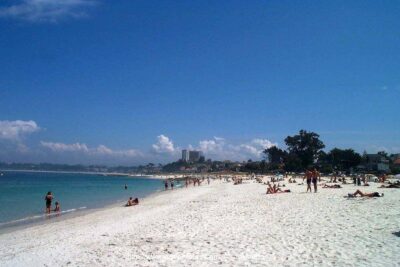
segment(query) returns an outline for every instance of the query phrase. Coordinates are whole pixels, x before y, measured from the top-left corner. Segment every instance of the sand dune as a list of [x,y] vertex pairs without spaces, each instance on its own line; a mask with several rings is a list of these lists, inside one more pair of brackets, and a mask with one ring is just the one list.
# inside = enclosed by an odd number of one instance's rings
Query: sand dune
[[[371,199],[347,199],[342,196],[355,191],[356,187],[352,185],[346,185],[341,189],[320,189],[319,193],[304,193],[306,187],[297,185],[286,185],[294,192],[286,194],[265,195],[266,186],[246,180],[244,184],[234,186],[230,183],[217,182],[199,187],[177,190],[148,198],[141,202],[139,206],[129,208],[119,207],[110,208],[82,216],[51,223],[0,235],[0,266],[7,266],[208,266],[375,266],[400,266],[400,237],[391,234],[400,230],[400,189],[378,189],[386,194],[383,198]],[[377,191],[375,184],[369,188],[361,187],[362,191]]]

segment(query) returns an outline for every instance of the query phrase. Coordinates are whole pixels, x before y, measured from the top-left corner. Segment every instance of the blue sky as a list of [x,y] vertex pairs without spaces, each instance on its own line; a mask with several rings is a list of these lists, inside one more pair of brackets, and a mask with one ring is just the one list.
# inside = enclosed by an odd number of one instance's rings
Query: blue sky
[[400,125],[398,117],[400,100],[400,1],[185,1],[25,0],[0,2],[0,161],[129,164],[151,162],[165,162],[178,158],[180,148],[190,147],[203,149],[208,157],[223,159],[259,159],[263,148],[272,145],[284,146],[284,138],[303,129],[318,132],[328,148],[339,147],[371,152],[386,150],[390,153],[400,152]]

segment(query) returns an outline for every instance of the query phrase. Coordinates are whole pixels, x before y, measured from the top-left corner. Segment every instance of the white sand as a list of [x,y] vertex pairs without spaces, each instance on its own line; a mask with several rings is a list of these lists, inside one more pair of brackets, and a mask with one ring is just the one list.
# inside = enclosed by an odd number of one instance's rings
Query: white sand
[[[0,266],[182,266],[256,266],[400,266],[400,238],[391,233],[400,231],[400,189],[378,189],[386,195],[376,199],[346,199],[341,197],[349,192],[354,192],[356,187],[350,184],[341,189],[320,189],[319,193],[305,194],[305,186],[289,185],[294,192],[286,194],[265,195],[265,185],[245,181],[245,184],[237,185],[216,182],[208,186],[177,190],[145,199],[139,206],[127,208],[119,207],[98,211],[82,216],[48,224],[36,226],[10,233],[0,235]],[[377,191],[374,185],[370,187],[360,187],[363,191]]]

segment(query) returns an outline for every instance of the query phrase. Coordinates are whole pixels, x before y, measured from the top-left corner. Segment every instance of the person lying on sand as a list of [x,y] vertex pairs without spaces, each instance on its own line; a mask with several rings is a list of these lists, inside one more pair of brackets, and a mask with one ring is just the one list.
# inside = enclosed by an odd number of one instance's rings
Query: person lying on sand
[[271,184],[268,184],[269,187],[268,188],[266,194],[270,194],[283,193],[288,193],[290,192],[289,188],[288,190],[282,190],[278,187],[275,184],[272,188]]
[[139,203],[139,202],[138,198],[132,199],[134,198],[130,197],[126,205],[127,207],[130,206],[138,205]]
[[390,184],[388,185],[382,185],[378,188],[400,188],[400,184]]
[[337,184],[331,185],[324,184],[322,188],[342,188],[341,185]]
[[382,197],[385,195],[382,193],[377,192],[369,193],[365,193],[359,190],[357,190],[354,194],[350,193],[349,192],[348,197],[357,197],[357,195],[361,196],[362,197],[370,197],[368,198],[377,197]]

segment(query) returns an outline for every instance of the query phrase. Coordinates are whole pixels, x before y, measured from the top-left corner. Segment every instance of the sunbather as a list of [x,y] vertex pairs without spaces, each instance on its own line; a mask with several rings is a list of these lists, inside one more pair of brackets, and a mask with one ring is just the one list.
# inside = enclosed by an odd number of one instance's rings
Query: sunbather
[[342,188],[341,185],[337,184],[331,185],[324,184],[322,188]]
[[350,193],[349,192],[348,197],[356,197],[358,195],[362,197],[370,197],[368,198],[375,197],[382,197],[385,195],[382,193],[377,192],[369,193],[365,193],[359,190],[357,190],[354,194]]

